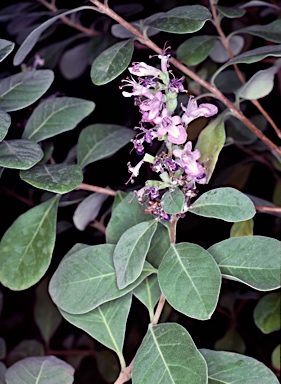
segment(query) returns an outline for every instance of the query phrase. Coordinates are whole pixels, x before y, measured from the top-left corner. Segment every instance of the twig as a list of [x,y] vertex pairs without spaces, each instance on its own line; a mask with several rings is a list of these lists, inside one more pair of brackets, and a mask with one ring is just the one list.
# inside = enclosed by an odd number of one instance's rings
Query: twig
[[255,206],[255,208],[257,212],[268,213],[280,213],[281,215],[281,207],[262,206]]
[[117,192],[110,189],[100,187],[83,183],[81,183],[76,189],[86,190],[88,191],[95,192],[108,195],[111,196],[115,196]]
[[[87,28],[81,25],[81,24],[74,21],[65,16],[61,16],[60,18],[63,22],[69,26],[74,28],[84,33],[85,35],[90,36],[99,36],[100,34],[100,32],[92,29]],[[49,9],[51,11],[54,13],[58,12],[58,9],[53,2],[51,3],[45,0],[36,0],[39,2]]]
[[[214,5],[212,0],[210,2],[210,4],[213,17],[213,23],[217,31],[221,38],[222,43],[227,51],[230,58],[230,60],[234,58],[232,50],[230,46],[229,41],[221,28],[220,22],[215,5]],[[254,99],[250,100],[257,108],[271,125],[275,131],[278,137],[281,139],[281,131],[277,126],[273,120],[265,110],[257,99]],[[246,81],[245,81],[244,77],[237,64],[233,64],[234,69],[236,73],[242,84],[245,84]]]
[[[236,108],[228,98],[224,96],[222,92],[213,85],[209,83],[203,79],[184,65],[174,58],[170,58],[170,63],[172,64],[182,72],[191,78],[196,82],[208,90],[212,93],[214,97],[221,101],[231,112],[233,116],[237,118],[242,122],[260,139],[269,147],[281,156],[281,149],[264,135],[238,108]],[[99,10],[113,19],[130,31],[139,39],[139,41],[160,55],[163,50],[152,41],[148,38],[144,37],[139,30],[134,27],[108,7],[107,5],[103,4],[98,0],[90,0]]]

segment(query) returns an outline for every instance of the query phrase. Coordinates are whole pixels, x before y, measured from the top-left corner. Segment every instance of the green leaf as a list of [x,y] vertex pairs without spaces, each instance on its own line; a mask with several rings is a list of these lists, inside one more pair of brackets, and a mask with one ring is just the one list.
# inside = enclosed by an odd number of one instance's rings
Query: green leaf
[[159,288],[158,280],[156,275],[152,275],[148,277],[141,283],[141,284],[134,289],[133,293],[147,308],[149,312],[150,317],[150,321],[152,321],[154,316],[154,308],[160,297],[161,293],[160,286]]
[[189,6],[183,6],[174,8],[169,11],[165,13],[156,20],[149,25],[152,27],[165,32],[184,34],[185,33],[192,33],[197,31],[201,29],[204,25],[207,20],[211,19],[211,15],[209,11],[206,7],[199,5],[191,5]]
[[277,43],[281,43],[281,19],[278,19],[266,25],[251,25],[247,27],[237,30],[234,31],[233,34],[240,33],[246,33],[263,38],[263,39]]
[[45,356],[43,357],[30,357],[19,361],[7,369],[6,374],[6,380],[7,384],[69,384],[73,383],[74,369],[70,365],[59,359],[53,356]]
[[235,327],[231,326],[224,335],[221,339],[217,340],[214,346],[216,350],[222,350],[226,351],[237,352],[243,354],[244,354],[246,349],[246,345],[240,334],[237,331]]
[[114,200],[112,206],[112,212],[114,211],[117,206],[127,195],[127,193],[122,191],[116,191],[116,196],[115,194]]
[[278,380],[272,371],[263,364],[256,360],[250,357],[235,353],[219,351],[213,351],[205,349],[200,349],[200,351],[207,363],[208,367],[208,383],[211,384],[263,384],[277,384]]
[[205,60],[213,49],[217,38],[218,37],[206,35],[196,36],[190,38],[183,43],[179,46],[176,53],[177,55],[177,59],[182,62],[188,66],[196,65],[200,63]]
[[[274,368],[280,371],[280,362],[281,348],[281,344],[277,345],[273,351],[271,356],[272,364]],[[1,374],[0,377],[1,379]]]
[[131,294],[128,294],[122,297],[103,304],[95,309],[87,313],[78,315],[76,314],[70,314],[61,310],[63,317],[72,324],[88,333],[92,337],[107,347],[116,352],[120,360],[122,368],[126,367],[122,353],[122,351],[126,328],[126,324],[131,304]]
[[37,142],[56,135],[63,132],[68,131],[76,127],[78,123],[79,123],[94,110],[95,105],[93,102],[77,98],[67,97],[61,97],[59,98],[53,98],[45,100],[36,107],[29,119],[25,127],[22,138],[26,139],[30,139]]
[[[210,54],[210,58],[216,63],[224,63],[230,59],[229,53],[225,47],[221,39],[219,37],[216,41],[214,48]],[[233,55],[236,56],[241,52],[244,46],[244,38],[239,35],[229,36],[228,41],[229,45]]]
[[144,221],[151,220],[151,216],[140,213],[144,208],[141,206],[136,198],[134,198],[134,194],[135,193],[131,192],[118,204],[112,213],[112,215],[106,229],[106,239],[107,243],[116,244],[120,238],[123,233],[128,229],[139,223]]
[[91,76],[92,82],[96,85],[103,85],[108,83],[114,79],[122,73],[128,66],[130,64],[134,48],[134,44],[133,39],[129,39],[117,43],[112,46],[104,51],[93,61],[91,69]]
[[1,110],[0,111],[0,141],[2,141],[6,135],[10,126],[11,122],[11,120],[10,115],[5,112]]
[[183,383],[194,384],[207,384],[207,369],[205,361],[197,349],[189,333],[179,324],[165,323],[167,324],[149,325],[147,334],[138,350],[134,361],[132,373],[132,382],[135,384],[179,384]]
[[69,255],[63,259],[50,282],[49,291],[52,298],[56,305],[65,311],[74,314],[82,314],[90,311],[102,304],[120,297],[131,291],[146,277],[156,271],[146,262],[141,275],[133,284],[119,291],[116,280],[116,275],[113,263],[113,253],[115,246],[110,244],[101,244],[103,245],[89,246]]
[[0,80],[0,109],[1,109],[7,112],[12,111],[16,111],[24,108],[30,105],[40,98],[48,89],[52,83],[54,79],[54,75],[53,71],[45,69],[47,70],[34,70],[22,72],[5,78]]
[[253,235],[253,231],[254,223],[253,219],[243,221],[234,223],[231,228],[230,235],[230,237],[234,237],[249,236]]
[[34,319],[47,346],[49,345],[49,342],[55,332],[61,323],[62,318],[57,308],[53,303],[48,293],[48,283],[49,279],[46,278],[40,282],[36,289],[36,298],[34,308]]
[[[257,136],[244,125],[246,124],[243,123],[238,119],[233,116],[230,115],[226,121],[226,125],[227,139],[232,142],[236,142],[240,144],[244,144],[248,145],[253,143],[257,140]],[[263,121],[261,114],[259,117],[261,122],[262,121]],[[256,123],[251,119],[254,124]]]
[[177,244],[172,244],[166,253],[160,265],[158,272],[158,279],[161,290],[172,307],[190,317],[201,320],[205,320],[210,318],[216,307],[221,284],[221,275],[218,267],[209,253],[198,245],[189,243],[179,243]]
[[281,242],[275,239],[261,236],[245,236],[241,237],[236,237],[225,240],[215,244],[208,249],[220,268],[223,277],[244,283],[258,290],[264,291],[276,289],[280,287],[280,266]]
[[93,193],[86,197],[77,207],[74,213],[73,218],[73,222],[76,228],[83,232],[89,223],[96,219],[99,213],[103,203],[108,197],[106,194],[98,193]]
[[161,205],[165,212],[169,214],[177,214],[182,212],[184,207],[185,201],[185,197],[183,193],[179,188],[175,188],[175,189],[166,191],[161,200]]
[[22,290],[30,287],[40,280],[47,270],[50,263],[55,241],[55,234],[56,220],[58,201],[58,196],[55,197],[31,209],[18,217],[12,225],[6,232],[3,237],[0,244],[0,262],[1,266],[0,275],[0,280],[3,285],[13,290]]
[[21,179],[25,181],[35,187],[41,189],[55,193],[63,194],[69,192],[73,190],[79,185],[80,185],[83,179],[83,175],[81,167],[77,165],[55,164],[50,164],[46,165],[38,165],[26,171],[21,171],[20,174]]
[[21,64],[40,38],[41,34],[51,25],[62,17],[72,13],[75,13],[80,11],[90,9],[88,10],[93,10],[93,7],[89,6],[82,6],[77,8],[76,8],[63,12],[48,20],[41,24],[30,33],[26,38],[18,50],[14,58],[13,64],[16,66],[17,65]]
[[145,261],[146,255],[149,249],[152,238],[156,230],[158,224],[156,220],[152,220],[139,223],[125,231],[120,238],[115,248],[113,255],[113,261],[117,277],[117,284],[119,289],[123,289],[136,280],[140,275]]
[[237,7],[238,6],[232,7],[228,7],[216,5],[217,10],[224,16],[228,18],[238,18],[243,16],[246,12],[245,10]]
[[280,292],[275,292],[266,295],[261,298],[255,308],[253,314],[255,323],[260,330],[264,333],[267,334],[272,332],[277,331],[281,328],[280,309]]
[[3,168],[21,169],[25,170],[30,168],[34,165],[41,160],[44,154],[41,148],[38,144],[28,140],[11,140],[5,141],[5,140],[0,143],[0,166],[5,167]]
[[0,39],[0,62],[2,62],[11,52],[14,48],[15,44],[12,42],[4,39]]
[[129,129],[122,126],[111,124],[95,124],[87,127],[82,131],[79,137],[78,144],[78,163],[82,168],[89,164],[112,155],[129,142],[133,136],[134,136],[135,132]]
[[230,60],[219,68],[215,73],[212,78],[211,82],[213,83],[217,75],[226,68],[231,65],[236,64],[240,64],[242,63],[249,64],[253,63],[258,62],[269,56],[277,57],[281,57],[281,44],[279,45],[274,45],[266,46],[247,51],[237,56],[233,59]]
[[152,239],[150,247],[146,257],[147,261],[151,264],[156,268],[158,269],[164,255],[169,248],[170,246],[170,239],[169,232],[167,229],[167,227],[160,222]]
[[214,171],[219,155],[221,151],[224,146],[225,140],[225,136],[224,121],[222,117],[218,117],[206,126],[207,127],[202,130],[198,138],[195,148],[199,150],[201,155],[200,158],[200,162],[204,163],[206,170],[206,182],[210,182],[209,181]]
[[265,70],[261,70],[254,74],[241,88],[236,91],[238,97],[246,100],[250,100],[259,99],[266,96],[272,91],[274,84],[274,75],[278,72],[279,68],[277,66],[273,66]]
[[245,195],[237,190],[229,187],[221,188],[214,189],[205,193],[198,198],[192,205],[189,210],[191,212],[200,216],[209,217],[220,219],[225,221],[232,222],[243,221],[252,218],[255,214],[255,209],[253,204],[249,198]]

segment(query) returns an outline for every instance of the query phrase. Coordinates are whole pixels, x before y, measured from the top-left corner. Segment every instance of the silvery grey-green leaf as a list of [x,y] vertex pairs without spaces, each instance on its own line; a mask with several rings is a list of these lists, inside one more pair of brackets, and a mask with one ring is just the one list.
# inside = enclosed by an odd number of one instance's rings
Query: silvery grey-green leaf
[[2,62],[11,52],[14,48],[14,45],[16,45],[12,42],[4,39],[0,39],[0,62]]
[[25,170],[30,168],[40,161],[44,154],[40,146],[36,143],[32,141],[28,140],[19,140],[3,140],[0,144],[0,166],[5,168],[20,169]]
[[10,125],[11,123],[11,119],[9,114],[8,114],[4,111],[0,110],[0,142],[3,140],[7,133]]

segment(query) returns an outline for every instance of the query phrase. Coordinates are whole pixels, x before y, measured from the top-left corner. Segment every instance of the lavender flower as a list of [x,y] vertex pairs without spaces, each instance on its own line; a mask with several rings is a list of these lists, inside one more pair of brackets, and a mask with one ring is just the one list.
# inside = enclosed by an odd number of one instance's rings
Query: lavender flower
[[152,95],[147,99],[140,103],[139,108],[140,110],[143,115],[142,117],[142,121],[147,122],[153,122],[156,117],[159,116],[161,110],[165,99],[165,97],[161,91],[157,91],[154,96]]
[[192,152],[192,142],[190,141],[185,144],[185,145],[183,149],[179,149],[179,148],[173,150],[173,154],[176,158],[176,160],[178,163],[184,170],[186,174],[200,183],[203,183],[203,179],[204,179],[206,175],[205,174],[204,167],[197,161],[200,157],[201,155],[199,150],[196,150]]
[[204,103],[199,105],[199,108],[197,105],[197,101],[191,96],[188,103],[187,107],[181,106],[184,111],[184,113],[182,116],[182,121],[187,125],[193,120],[203,116],[205,117],[209,117],[214,115],[218,113],[218,109],[215,105],[208,103]]
[[154,67],[150,66],[143,62],[135,62],[137,63],[132,63],[133,65],[133,67],[129,67],[128,70],[129,70],[131,74],[139,76],[150,76],[157,77],[159,74],[160,70]]
[[164,108],[160,116],[154,119],[154,123],[158,126],[157,133],[158,137],[161,137],[167,134],[168,134],[168,139],[171,143],[176,144],[182,144],[186,141],[187,137],[187,134],[185,129],[182,123],[180,116],[176,115],[171,117],[167,109],[168,108]]

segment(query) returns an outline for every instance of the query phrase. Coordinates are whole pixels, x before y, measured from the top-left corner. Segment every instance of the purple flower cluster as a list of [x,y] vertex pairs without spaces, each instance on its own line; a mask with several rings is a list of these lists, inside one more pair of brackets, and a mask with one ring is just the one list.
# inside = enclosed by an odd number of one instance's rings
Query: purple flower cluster
[[[119,88],[132,87],[131,92],[125,91],[121,92],[125,98],[133,96],[141,114],[140,127],[134,128],[140,131],[132,141],[137,154],[145,155],[145,143],[150,144],[156,139],[166,142],[169,153],[163,153],[155,157],[150,156],[149,160],[153,171],[159,173],[160,178],[164,181],[159,188],[147,187],[138,191],[136,195],[141,204],[149,204],[145,212],[169,220],[169,216],[162,210],[160,202],[162,189],[180,187],[188,200],[194,195],[195,183],[203,184],[207,181],[204,166],[199,162],[200,156],[200,150],[192,150],[192,142],[187,140],[188,136],[187,129],[190,122],[202,116],[207,117],[215,115],[218,111],[215,105],[208,103],[198,105],[196,99],[191,96],[186,107],[181,104],[182,114],[175,113],[178,104],[177,99],[178,92],[185,92],[183,84],[184,78],[176,79],[168,69],[170,56],[164,51],[159,57],[161,61],[161,70],[142,62],[135,63],[128,69],[132,75],[138,77],[137,82],[134,78],[123,80],[124,84]],[[131,176],[129,181],[134,182],[133,178],[138,176],[141,165],[148,159],[144,156],[142,160],[133,168],[129,162],[128,167]]]

